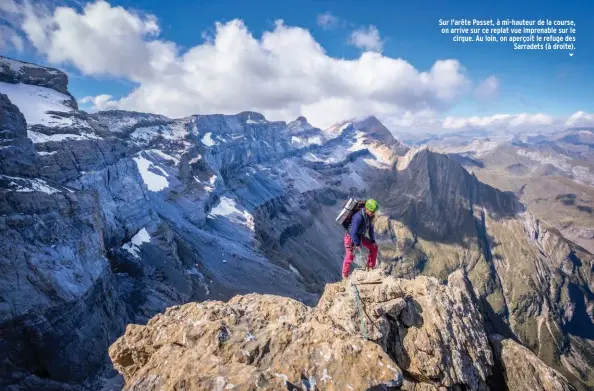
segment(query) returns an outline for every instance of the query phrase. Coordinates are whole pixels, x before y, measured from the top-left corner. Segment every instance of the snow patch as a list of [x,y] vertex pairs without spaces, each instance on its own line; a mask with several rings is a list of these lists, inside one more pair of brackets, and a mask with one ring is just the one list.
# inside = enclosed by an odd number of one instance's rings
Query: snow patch
[[174,162],[176,165],[180,163],[180,161],[179,159],[167,154],[160,150],[154,149],[149,149],[151,150],[147,150],[147,152],[153,153],[166,160]]
[[153,167],[161,172],[165,177],[169,177],[169,174],[162,168],[158,166],[156,166],[154,165]]
[[42,156],[46,156],[53,155],[57,153],[57,151],[48,152],[44,151],[38,151],[37,153]]
[[326,160],[319,157],[310,152],[308,152],[303,158],[304,160],[314,162],[327,162]]
[[[163,174],[164,172],[160,167],[154,166],[152,162],[141,156],[138,156],[133,158],[137,165],[139,171],[144,182],[147,186],[150,191],[156,192],[160,191],[169,186],[169,184],[166,178],[149,170],[151,168],[158,168]],[[166,172],[164,176],[167,176]]]
[[29,63],[27,63],[20,61],[14,60],[7,58],[0,58],[0,65],[4,65],[9,67],[13,72],[18,73],[24,68],[42,69],[51,74],[56,74],[60,73],[56,70]]
[[341,125],[339,124],[333,125],[323,130],[322,132],[326,137],[327,139],[331,139],[336,138],[343,134],[343,133],[351,124],[351,122],[348,122]]
[[162,130],[162,137],[168,140],[182,140],[186,138],[188,134],[188,131],[185,125],[187,121],[178,121],[165,126]]
[[0,82],[0,93],[6,94],[12,103],[16,105],[25,117],[28,126],[39,124],[50,127],[72,126],[73,122],[71,118],[62,118],[46,113],[49,111],[72,113],[73,109],[61,103],[72,99],[68,96],[49,88],[20,83],[16,84],[12,84]]
[[364,142],[366,138],[365,132],[357,131],[355,135],[355,143],[347,150],[352,151],[357,151],[368,148],[367,147],[367,146]]
[[192,158],[189,162],[189,164],[192,164],[197,162],[201,160],[202,159],[202,155],[200,154],[199,153],[196,157]]
[[[160,126],[150,126],[146,127],[137,128],[130,136],[130,138],[135,141],[141,141],[148,142],[158,136],[159,132]],[[117,132],[121,132],[121,128],[124,126],[120,126],[117,128],[112,129],[112,131]]]
[[32,179],[28,178],[15,177],[3,175],[0,175],[0,179],[9,180],[9,185],[12,189],[10,190],[17,192],[42,192],[48,194],[52,194],[61,192],[61,191],[50,186],[49,186],[45,180],[37,178]]
[[136,235],[134,235],[130,241],[122,246],[122,250],[123,249],[129,252],[136,258],[140,258],[139,254],[140,246],[144,243],[150,243],[150,236],[147,231],[146,228],[142,228]]
[[202,137],[201,142],[205,145],[209,147],[211,147],[216,144],[212,138],[212,132],[208,132]]
[[236,208],[236,204],[234,200],[223,196],[220,201],[215,208],[212,209],[211,214],[216,216],[217,215],[226,216],[230,215],[234,213],[242,213]]
[[297,269],[291,265],[289,265],[290,270],[295,274],[298,276],[302,276],[301,275]]
[[0,65],[5,65],[11,70],[16,73],[20,72],[22,68],[25,64],[21,62],[6,58],[0,58]]
[[48,135],[30,130],[27,130],[27,134],[28,138],[32,140],[33,143],[58,142],[66,140],[85,140],[100,139],[102,138],[90,133],[73,134],[71,133],[61,134],[56,134]]
[[321,145],[323,142],[321,136],[315,136],[315,137],[308,139],[308,143],[311,144],[316,144]]
[[386,169],[390,167],[386,165],[386,164],[374,159],[365,158],[363,161],[370,166],[380,169]]
[[291,137],[291,143],[296,144],[298,144],[304,146],[308,146],[314,144],[322,145],[323,141],[321,136],[317,135],[318,136],[310,137],[305,139],[300,137],[294,136]]
[[215,218],[215,216],[223,216],[234,222],[245,226],[254,232],[255,228],[254,221],[253,217],[247,210],[241,211],[237,208],[235,200],[224,196],[222,196],[218,204],[213,208],[208,216],[210,218]]

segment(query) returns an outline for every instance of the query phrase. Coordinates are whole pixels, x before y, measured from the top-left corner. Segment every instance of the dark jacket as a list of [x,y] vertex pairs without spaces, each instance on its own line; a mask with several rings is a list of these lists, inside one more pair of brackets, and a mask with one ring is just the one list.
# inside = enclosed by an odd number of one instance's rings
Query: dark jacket
[[354,246],[359,246],[364,235],[367,233],[369,234],[369,239],[375,244],[375,238],[373,222],[371,218],[365,213],[365,209],[364,208],[359,211],[353,215],[349,231],[349,235],[351,236]]

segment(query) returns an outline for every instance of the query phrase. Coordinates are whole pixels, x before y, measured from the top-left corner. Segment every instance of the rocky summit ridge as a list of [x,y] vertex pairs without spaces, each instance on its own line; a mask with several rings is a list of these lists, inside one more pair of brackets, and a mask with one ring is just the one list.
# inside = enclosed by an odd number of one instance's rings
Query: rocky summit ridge
[[147,325],[128,325],[125,334],[110,347],[110,356],[118,370],[123,373],[126,381],[125,390],[404,390],[525,390],[542,391],[573,390],[564,377],[514,340],[487,333],[481,313],[475,304],[469,282],[461,271],[452,274],[445,286],[434,278],[418,277],[412,280],[395,278],[380,270],[367,273],[357,269],[349,282],[328,284],[316,307],[309,307],[292,299],[271,295],[249,294],[235,297],[227,302],[209,301],[172,307],[149,321]]

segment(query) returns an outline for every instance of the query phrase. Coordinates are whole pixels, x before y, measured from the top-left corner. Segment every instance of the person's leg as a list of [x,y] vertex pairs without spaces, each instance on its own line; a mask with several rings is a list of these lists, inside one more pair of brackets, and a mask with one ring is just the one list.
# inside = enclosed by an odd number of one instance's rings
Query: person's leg
[[365,246],[368,250],[369,252],[367,266],[371,269],[375,268],[378,253],[378,249],[377,245],[372,242],[368,238],[364,237],[363,236],[362,245]]
[[348,277],[348,276],[350,272],[350,268],[351,264],[354,259],[354,254],[352,250],[352,240],[349,234],[345,234],[344,239],[344,244],[346,252],[342,267],[342,277]]

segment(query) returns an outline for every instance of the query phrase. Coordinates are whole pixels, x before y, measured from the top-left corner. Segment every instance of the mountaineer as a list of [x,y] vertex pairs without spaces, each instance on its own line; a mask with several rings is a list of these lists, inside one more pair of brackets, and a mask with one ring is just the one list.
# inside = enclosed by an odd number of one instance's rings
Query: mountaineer
[[[361,245],[366,247],[369,251],[366,270],[375,268],[378,252],[378,247],[375,241],[374,224],[374,218],[378,208],[377,200],[372,199],[368,199],[361,208],[350,216],[350,223],[344,237],[344,245],[346,250],[346,254],[343,262],[342,271],[342,275],[343,279],[347,278],[350,273],[350,266],[355,256],[356,252],[362,251]],[[366,232],[370,238],[365,237]]]

